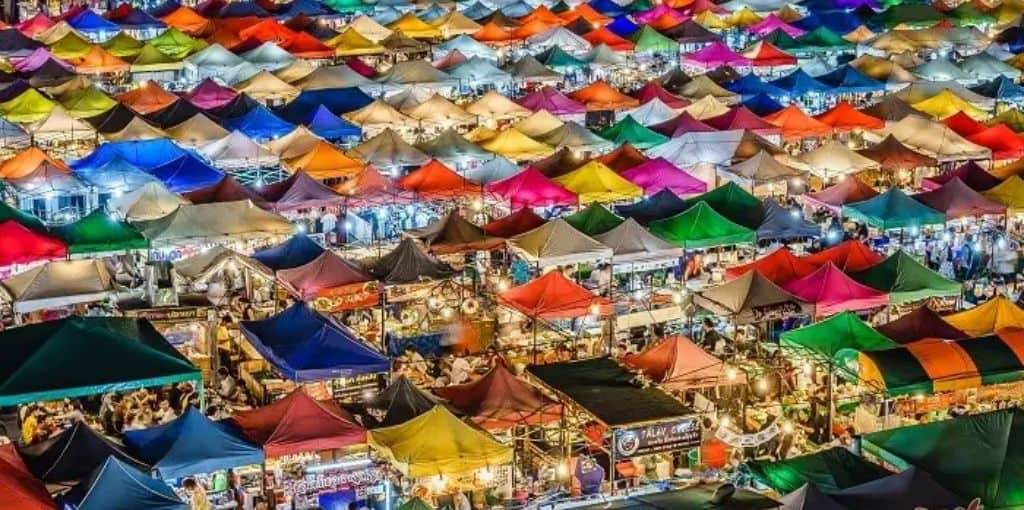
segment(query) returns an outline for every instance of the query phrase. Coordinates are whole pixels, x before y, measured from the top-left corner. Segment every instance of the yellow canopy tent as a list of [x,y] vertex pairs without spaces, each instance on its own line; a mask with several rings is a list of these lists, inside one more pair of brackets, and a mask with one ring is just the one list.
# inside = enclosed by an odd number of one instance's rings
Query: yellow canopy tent
[[385,48],[366,37],[353,28],[349,27],[336,36],[326,41],[325,44],[330,47],[335,49],[337,55],[342,56],[351,56],[377,54],[384,53]]
[[444,407],[439,405],[419,416],[401,424],[370,431],[369,444],[380,452],[402,473],[413,478],[451,474],[467,473],[476,470],[511,463],[513,456],[512,449],[500,443],[488,434],[461,421]]
[[988,113],[966,101],[947,89],[932,97],[910,105],[915,109],[929,115],[938,120],[942,120],[952,116],[961,111],[973,119],[978,120],[984,120],[989,116]]
[[592,202],[613,202],[643,197],[643,189],[620,176],[610,168],[598,161],[592,161],[577,169],[553,180],[578,195],[580,204],[584,204]]
[[19,123],[27,123],[36,122],[47,117],[57,104],[47,98],[35,89],[29,88],[17,96],[5,102],[0,103],[0,115],[3,115],[8,121]]
[[946,322],[967,334],[971,337],[975,337],[993,334],[1002,329],[1014,327],[1024,327],[1024,311],[1007,298],[1000,295],[973,308],[947,316],[943,318]]
[[414,39],[428,39],[439,38],[441,35],[441,30],[425,22],[411,13],[406,13],[401,17],[386,26],[393,31],[399,31],[405,35]]
[[998,185],[981,193],[982,195],[1007,207],[1009,214],[1018,214],[1024,212],[1024,179],[1017,175],[1012,175]]
[[514,161],[529,161],[543,158],[552,154],[555,150],[550,146],[532,139],[514,128],[509,128],[480,143],[481,147],[488,151],[498,154]]

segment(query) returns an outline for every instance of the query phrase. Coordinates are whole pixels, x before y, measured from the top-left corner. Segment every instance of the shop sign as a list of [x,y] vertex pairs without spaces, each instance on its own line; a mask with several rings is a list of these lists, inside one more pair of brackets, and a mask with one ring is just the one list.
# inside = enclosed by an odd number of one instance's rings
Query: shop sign
[[388,303],[397,303],[401,302],[425,299],[431,295],[437,285],[435,281],[409,284],[385,286],[385,295]]
[[745,434],[740,433],[725,427],[720,427],[716,432],[716,438],[735,448],[754,448],[766,443],[779,435],[781,431],[778,422],[773,422],[769,426],[762,430],[755,433]]
[[379,302],[379,295],[377,283],[367,282],[339,286],[319,291],[313,305],[317,310],[327,312],[338,312],[357,309],[370,308],[377,306]]
[[675,421],[654,424],[641,427],[615,430],[613,437],[613,444],[614,452],[617,458],[625,458],[693,447],[700,444],[701,430],[699,422],[696,416]]
[[759,322],[769,320],[776,320],[783,319],[791,315],[799,314],[803,311],[799,303],[788,301],[783,303],[761,306],[756,306],[751,309],[751,314],[754,322]]
[[152,321],[180,321],[193,320],[204,321],[208,319],[208,309],[204,307],[170,307],[166,308],[146,309],[130,311],[126,311],[125,315],[133,317],[142,318]]
[[383,470],[376,466],[370,466],[362,469],[348,470],[343,469],[311,473],[307,473],[300,478],[284,480],[283,489],[286,497],[293,499],[299,499],[307,497],[313,497],[321,493],[330,492],[346,489],[353,489],[360,494],[365,494],[367,489],[382,482],[384,478]]

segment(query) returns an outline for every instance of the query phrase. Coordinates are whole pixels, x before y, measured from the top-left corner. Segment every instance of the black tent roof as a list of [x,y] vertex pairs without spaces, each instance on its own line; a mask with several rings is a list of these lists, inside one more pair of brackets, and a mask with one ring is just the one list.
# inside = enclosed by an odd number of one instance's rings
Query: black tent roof
[[386,284],[393,284],[414,283],[426,279],[447,278],[455,272],[449,265],[438,260],[424,251],[416,241],[410,238],[406,238],[393,250],[371,264],[366,268],[369,274],[374,278]]
[[43,46],[43,44],[26,36],[15,28],[0,29],[0,54],[12,56],[17,55],[26,55],[35,49]]
[[123,104],[119,103],[115,106],[106,112],[84,119],[100,133],[112,133],[117,132],[125,128],[136,116],[134,112]]
[[764,220],[756,230],[758,240],[791,239],[813,237],[818,237],[821,233],[821,227],[800,214],[792,214],[800,210],[783,207],[776,200],[769,198],[762,202],[765,214]]
[[403,423],[428,411],[443,401],[439,398],[424,391],[415,386],[407,377],[401,376],[383,391],[379,393],[365,403],[366,407],[383,411],[385,414],[379,423],[380,428]]
[[68,429],[56,436],[40,443],[18,449],[20,454],[26,465],[35,476],[45,482],[52,483],[77,481],[88,476],[111,456],[143,471],[148,471],[148,466],[127,454],[122,446],[113,440],[95,431],[83,422],[77,421]]
[[668,189],[664,189],[648,198],[636,203],[615,207],[617,214],[626,218],[632,218],[642,225],[647,225],[654,221],[670,217],[685,211],[688,207],[686,202]]
[[156,112],[151,113],[147,116],[148,120],[162,128],[166,128],[180,124],[202,111],[190,102],[182,99],[179,99],[167,107]]
[[834,500],[851,510],[905,509],[926,508],[953,508],[962,506],[967,502],[941,485],[927,473],[915,467],[911,467],[905,471],[836,492],[830,495]]

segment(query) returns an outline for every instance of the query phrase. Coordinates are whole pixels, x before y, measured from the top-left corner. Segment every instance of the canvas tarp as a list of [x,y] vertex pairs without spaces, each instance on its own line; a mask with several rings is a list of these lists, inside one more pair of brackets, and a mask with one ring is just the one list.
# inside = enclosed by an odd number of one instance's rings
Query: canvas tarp
[[810,314],[813,306],[800,300],[757,272],[751,271],[731,281],[708,289],[694,295],[693,302],[702,308],[716,314],[731,317],[738,325],[796,314]]
[[219,239],[230,236],[234,238],[259,238],[291,235],[294,229],[292,223],[279,215],[259,209],[250,201],[245,200],[233,202],[222,202],[196,205],[190,204],[181,205],[171,213],[161,218],[139,222],[137,226],[144,236],[152,242],[163,243],[171,243],[202,239]]
[[95,259],[53,261],[7,278],[0,283],[6,292],[6,297],[13,302],[15,313],[25,313],[40,309],[72,305],[78,303],[101,301],[117,288],[103,261]]
[[574,228],[563,219],[556,219],[528,232],[516,236],[508,240],[509,247],[517,254],[531,263],[535,263],[543,267],[587,261],[606,260],[612,257],[612,250]]

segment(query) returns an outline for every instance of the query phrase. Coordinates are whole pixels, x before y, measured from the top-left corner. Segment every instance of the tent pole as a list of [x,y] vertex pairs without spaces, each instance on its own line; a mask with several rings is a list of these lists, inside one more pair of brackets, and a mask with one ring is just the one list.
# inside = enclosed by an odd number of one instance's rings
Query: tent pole
[[537,322],[539,317],[534,316],[532,319],[532,362],[535,366],[537,364],[537,360],[538,326]]
[[828,363],[827,384],[827,424],[826,422],[827,432],[826,437],[828,442],[832,442],[833,437],[832,427],[833,415],[832,407],[833,409],[833,369],[834,371],[833,361],[830,359]]

